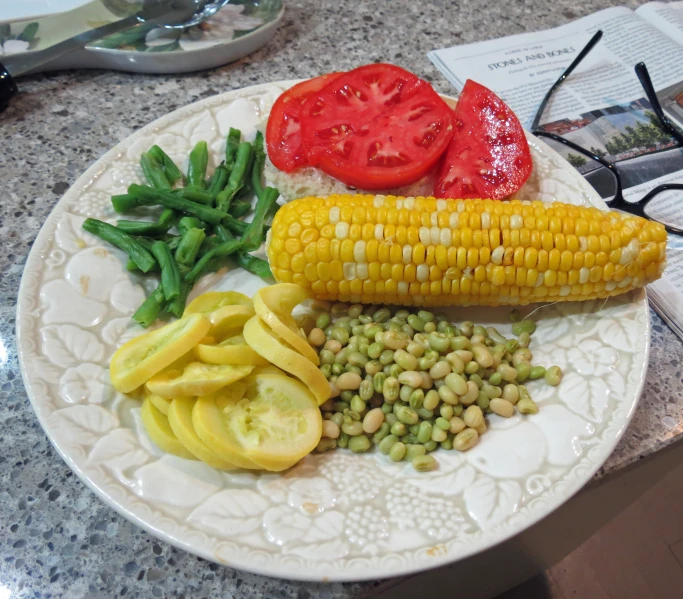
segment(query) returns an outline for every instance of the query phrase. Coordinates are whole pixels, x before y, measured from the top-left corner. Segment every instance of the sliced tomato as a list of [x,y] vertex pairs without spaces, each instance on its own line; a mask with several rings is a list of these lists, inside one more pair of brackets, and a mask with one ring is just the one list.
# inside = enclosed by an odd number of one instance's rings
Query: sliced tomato
[[519,190],[531,174],[532,162],[527,140],[520,121],[503,100],[487,88],[468,79],[458,100],[454,114],[454,134],[439,170],[434,191],[436,197],[461,199],[474,198],[500,199]]
[[301,115],[301,131],[302,141],[309,163],[348,185],[369,190],[384,189],[412,183],[428,172],[445,150],[452,135],[452,112],[429,84],[404,69],[388,64],[374,64],[358,68],[338,76],[305,102]]
[[330,73],[295,85],[281,94],[272,107],[267,124],[266,135],[266,141],[269,158],[276,167],[282,171],[289,172],[308,164],[306,155],[301,145],[300,120],[301,109],[305,101],[312,93],[317,92],[341,73]]

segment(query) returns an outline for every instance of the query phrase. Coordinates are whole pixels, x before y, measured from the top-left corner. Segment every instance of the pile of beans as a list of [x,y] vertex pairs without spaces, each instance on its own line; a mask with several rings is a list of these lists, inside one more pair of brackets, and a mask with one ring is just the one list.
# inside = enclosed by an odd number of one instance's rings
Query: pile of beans
[[319,350],[320,369],[330,382],[333,397],[321,406],[323,417],[323,436],[317,448],[321,452],[340,447],[359,453],[369,450],[374,444],[393,461],[408,460],[418,472],[432,470],[438,465],[430,453],[438,447],[463,451],[470,449],[487,429],[486,415],[491,413],[510,418],[516,411],[522,414],[535,414],[539,410],[523,383],[528,380],[544,379],[547,384],[555,386],[561,382],[562,373],[558,365],[547,368],[532,364],[532,355],[528,347],[536,325],[530,318],[513,323],[513,339],[504,338],[494,327],[483,327],[467,321],[457,326],[448,321],[446,315],[420,310],[416,314],[402,308],[394,312],[387,307],[335,304],[318,314],[317,319],[307,325],[309,342]]

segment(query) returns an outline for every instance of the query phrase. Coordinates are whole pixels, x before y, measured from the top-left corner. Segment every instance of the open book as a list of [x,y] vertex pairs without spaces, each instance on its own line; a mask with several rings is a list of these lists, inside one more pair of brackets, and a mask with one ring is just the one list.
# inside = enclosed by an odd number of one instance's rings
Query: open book
[[[598,29],[604,32],[604,37],[554,95],[543,116],[541,127],[567,138],[617,164],[624,186],[623,196],[628,201],[637,201],[657,185],[669,182],[683,183],[683,151],[658,127],[649,103],[633,69],[638,62],[646,63],[662,108],[673,124],[683,131],[683,2],[649,2],[634,11],[625,7],[609,8],[554,29],[433,51],[427,55],[459,91],[467,79],[472,79],[492,89],[508,103],[528,130],[544,95]],[[683,340],[683,238],[670,234],[667,251],[668,265],[662,278],[648,287],[648,295],[654,308]],[[567,158],[605,198],[613,196],[613,178],[594,162],[574,153],[564,145],[550,144]],[[683,229],[683,191],[671,191],[657,197],[655,212]]]

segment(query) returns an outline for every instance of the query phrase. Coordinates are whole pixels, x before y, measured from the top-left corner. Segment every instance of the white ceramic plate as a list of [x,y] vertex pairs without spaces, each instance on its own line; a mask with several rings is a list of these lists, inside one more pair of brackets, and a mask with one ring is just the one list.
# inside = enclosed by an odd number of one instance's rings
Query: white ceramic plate
[[[183,168],[190,148],[199,140],[207,140],[214,155],[221,155],[229,126],[239,127],[251,139],[261,115],[290,81],[251,87],[215,96],[173,112],[136,132],[97,161],[62,198],[41,230],[26,264],[18,302],[18,352],[28,393],[42,426],[65,461],[107,504],[154,535],[205,558],[253,572],[292,579],[341,580],[381,578],[434,567],[483,550],[523,530],[559,506],[588,481],[612,451],[631,417],[644,381],[649,345],[649,316],[642,290],[605,302],[557,304],[537,310],[538,327],[531,346],[538,364],[559,364],[566,373],[560,388],[551,388],[537,382],[529,385],[541,411],[533,417],[490,418],[490,430],[469,453],[438,450],[439,470],[421,475],[374,452],[361,456],[342,450],[311,456],[285,474],[222,473],[200,463],[166,455],[149,440],[140,424],[139,403],[116,394],[108,381],[107,361],[118,346],[142,331],[129,318],[152,284],[127,273],[123,254],[80,230],[85,216],[114,221],[109,198],[142,177],[137,163],[141,152],[158,142]],[[573,168],[541,142],[530,137],[535,173],[520,196],[602,206],[601,201]],[[243,271],[236,270],[205,277],[196,293],[212,288],[252,292],[265,283]],[[455,318],[494,324],[509,335],[508,309],[458,309]]]
[[[82,48],[35,67],[30,73],[75,68],[104,68],[147,73],[181,73],[213,68],[242,58],[266,44],[273,36],[284,14],[283,0],[233,0],[212,17],[198,26],[185,29],[165,29],[142,24],[88,44]],[[0,55],[20,54],[43,50],[67,38],[89,30],[96,24],[115,22],[124,14],[117,10],[118,0],[91,1],[77,8],[69,4],[59,10],[59,14],[18,22],[4,21],[0,9]],[[59,8],[52,2],[46,0],[35,5],[43,10]]]

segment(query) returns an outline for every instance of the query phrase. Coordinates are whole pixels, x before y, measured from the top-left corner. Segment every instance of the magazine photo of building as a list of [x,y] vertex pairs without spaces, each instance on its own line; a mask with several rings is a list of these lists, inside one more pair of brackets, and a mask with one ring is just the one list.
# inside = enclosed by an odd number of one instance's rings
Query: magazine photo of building
[[[617,163],[625,189],[632,187],[683,169],[683,150],[660,126],[649,101],[643,97],[626,104],[620,104],[584,113],[573,119],[564,119],[544,124],[541,129],[559,135],[577,144],[612,163]],[[552,147],[561,153],[573,166],[579,170],[604,198],[611,197],[614,192],[614,179],[610,172],[598,163],[560,144],[552,143]],[[683,81],[656,93],[666,114],[674,124],[683,129]]]

